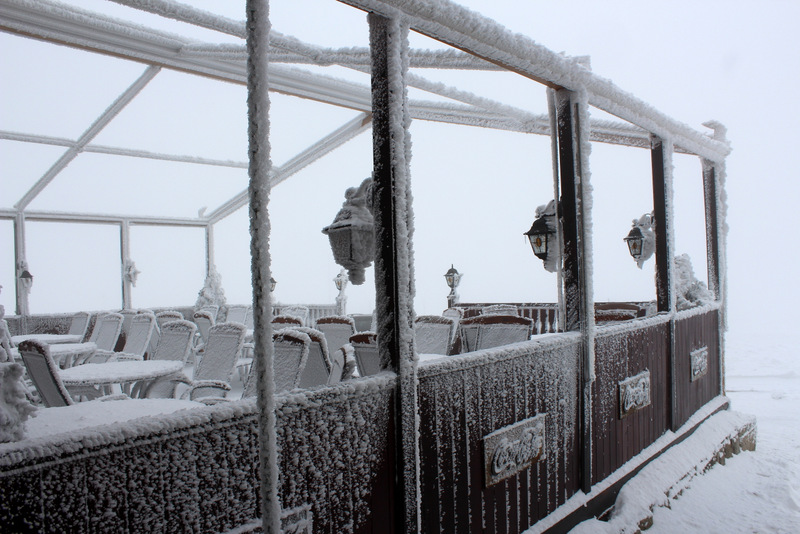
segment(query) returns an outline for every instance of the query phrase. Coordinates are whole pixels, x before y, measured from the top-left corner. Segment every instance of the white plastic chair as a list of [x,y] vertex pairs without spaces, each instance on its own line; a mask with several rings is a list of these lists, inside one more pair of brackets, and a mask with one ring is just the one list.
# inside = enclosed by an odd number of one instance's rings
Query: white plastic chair
[[[186,366],[192,353],[192,346],[197,328],[194,323],[184,320],[176,320],[165,323],[162,327],[159,341],[151,360],[181,361]],[[175,398],[178,382],[188,383],[190,379],[183,377],[168,377],[154,381],[133,392],[134,396],[150,398]]]
[[533,322],[530,318],[508,315],[482,315],[465,319],[460,322],[458,329],[463,352],[468,352],[495,347],[530,340],[533,329]]
[[98,349],[93,355],[86,359],[83,363],[100,363],[119,359],[134,360],[143,360],[156,326],[155,316],[149,313],[136,314],[131,319],[131,323],[122,350],[118,351],[111,351],[103,349]]
[[351,337],[349,343],[353,349],[359,373],[362,377],[379,373],[383,370],[381,365],[377,342],[377,335],[373,332],[362,332]]
[[328,347],[330,353],[334,352],[350,341],[350,337],[356,334],[355,322],[351,317],[345,316],[327,316],[319,318],[316,322],[315,327],[324,334]]
[[415,346],[417,353],[424,354],[436,354],[447,355],[451,353],[451,349],[456,327],[456,323],[452,318],[432,315],[425,315],[417,317],[414,324],[415,334]]
[[193,378],[189,384],[189,388],[181,397],[195,400],[211,396],[226,397],[227,393],[231,389],[230,380],[241,352],[246,330],[244,324],[224,322],[216,324],[209,329],[208,338],[205,345],[203,357],[195,367]]

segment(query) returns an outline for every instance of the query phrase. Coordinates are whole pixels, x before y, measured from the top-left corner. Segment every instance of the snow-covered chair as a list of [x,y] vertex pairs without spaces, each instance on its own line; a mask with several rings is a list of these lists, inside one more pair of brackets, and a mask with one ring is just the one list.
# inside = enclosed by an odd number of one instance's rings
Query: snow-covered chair
[[166,323],[169,322],[179,320],[184,320],[184,317],[182,313],[176,310],[165,310],[155,314],[157,324],[160,331]]
[[417,353],[424,354],[436,354],[447,355],[451,353],[450,351],[455,333],[456,323],[452,318],[433,315],[424,315],[416,318],[414,324],[415,334],[415,346]]
[[224,322],[216,324],[209,329],[208,337],[205,345],[202,359],[196,365],[192,380],[188,382],[189,388],[181,397],[193,400],[201,399],[205,397],[226,397],[227,392],[231,390],[230,380],[241,352],[244,341],[246,330],[244,324]]
[[142,313],[136,315],[131,318],[131,322],[125,342],[120,351],[111,351],[104,349],[99,349],[92,355],[85,359],[83,363],[99,363],[121,359],[130,360],[143,360],[149,345],[156,326],[155,316],[149,313]]
[[301,321],[301,326],[305,326],[308,322],[309,313],[309,309],[307,306],[299,305],[282,306],[281,308],[280,315],[294,317]]
[[274,353],[273,366],[274,370],[275,392],[278,393],[299,387],[301,377],[307,361],[312,339],[306,334],[294,329],[287,328],[277,332],[273,335]]
[[227,308],[226,322],[235,322],[245,324],[248,308],[248,306],[242,305],[232,305]]
[[282,314],[273,317],[272,323],[276,329],[285,328],[292,328],[300,326],[304,326],[302,320],[298,317],[287,315]]
[[512,304],[491,304],[493,305],[484,306],[481,310],[481,315],[509,315],[513,316],[518,315],[518,307]]
[[353,314],[349,316],[352,317],[354,321],[355,328],[357,333],[362,332],[368,332],[373,331],[373,327],[374,319],[373,315],[369,314]]
[[[163,324],[161,329],[159,342],[150,360],[179,361],[186,365],[192,353],[192,347],[197,328],[196,324],[185,320],[175,320]],[[133,396],[137,396],[149,398],[175,398],[176,388],[179,382],[187,382],[188,380],[180,379],[176,380],[172,377],[167,377],[149,383],[133,391]]]
[[377,342],[377,334],[373,332],[361,332],[350,337],[349,344],[352,346],[360,377],[376,374],[383,370],[381,365]]
[[196,364],[199,360],[198,356],[202,355],[210,330],[215,324],[215,319],[213,314],[209,311],[205,310],[194,312],[193,318],[194,322],[197,326],[197,334],[194,345],[193,356]]
[[343,378],[346,357],[344,348],[342,347],[330,353],[330,359],[331,365],[327,383],[329,385],[339,383]]
[[337,350],[350,341],[350,337],[356,333],[355,322],[350,316],[327,316],[319,318],[316,322],[315,327],[324,334],[329,350],[331,353]]
[[496,347],[528,340],[530,339],[533,331],[533,321],[529,318],[512,315],[482,315],[464,319],[458,325],[459,338],[462,345],[462,352],[467,352]]
[[90,315],[86,312],[78,312],[72,316],[69,330],[66,334],[71,335],[80,336],[80,342],[85,337],[88,329]]
[[118,352],[122,351],[127,339],[134,316],[135,317],[140,313],[136,310],[130,309],[123,309],[118,312],[123,316],[120,334],[113,350]]
[[89,341],[94,342],[99,350],[104,350],[113,351],[115,347],[121,331],[123,319],[122,314],[112,312],[98,316]]
[[205,312],[209,313],[214,321],[216,322],[219,311],[219,306],[210,304],[201,307],[197,309],[195,313],[200,312]]
[[309,347],[308,355],[300,377],[298,387],[303,388],[308,388],[327,384],[331,371],[331,365],[326,340],[323,333],[316,329],[308,327],[299,327],[294,330],[304,333],[309,336],[311,341]]
[[68,391],[59,377],[59,368],[49,353],[49,348],[47,344],[34,340],[27,340],[20,343],[19,352],[25,366],[28,377],[34,385],[43,404],[49,407],[74,405],[73,395],[78,395],[91,399],[103,396],[101,391],[89,386],[78,387]]

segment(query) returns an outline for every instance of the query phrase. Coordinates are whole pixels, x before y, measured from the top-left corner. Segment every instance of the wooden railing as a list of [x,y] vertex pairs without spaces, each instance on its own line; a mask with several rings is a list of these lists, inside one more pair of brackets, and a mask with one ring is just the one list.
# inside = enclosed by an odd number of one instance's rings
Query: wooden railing
[[[257,409],[254,401],[240,401],[164,416],[28,442],[0,445],[0,523],[4,532],[224,532],[253,522],[259,513]],[[284,508],[310,508],[314,532],[382,531],[389,524],[395,507],[390,490],[394,476],[392,415],[394,374],[387,373],[329,388],[280,396],[276,400],[280,498]]]
[[[533,341],[446,358],[419,368],[421,502],[422,532],[521,532],[562,504],[579,489],[579,376],[580,338],[573,333],[541,341]],[[542,414],[545,418],[544,455],[534,465],[496,483],[491,483],[486,472],[493,460],[487,460],[484,438],[496,431]]]

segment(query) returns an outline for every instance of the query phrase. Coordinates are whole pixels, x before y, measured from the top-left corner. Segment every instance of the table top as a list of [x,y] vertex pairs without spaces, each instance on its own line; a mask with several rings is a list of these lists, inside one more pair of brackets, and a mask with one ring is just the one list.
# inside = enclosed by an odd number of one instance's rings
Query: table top
[[59,334],[27,334],[23,335],[12,336],[11,341],[17,345],[23,341],[30,340],[34,340],[49,344],[78,343],[82,340],[83,335]]
[[178,361],[147,360],[143,361],[122,361],[79,365],[60,371],[59,375],[66,386],[110,384],[155,379],[177,373],[183,369],[183,362]]

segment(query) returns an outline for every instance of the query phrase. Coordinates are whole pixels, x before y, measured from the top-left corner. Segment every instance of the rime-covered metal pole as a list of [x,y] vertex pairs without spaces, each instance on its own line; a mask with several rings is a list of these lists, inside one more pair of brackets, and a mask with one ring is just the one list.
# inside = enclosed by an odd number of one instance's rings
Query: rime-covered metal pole
[[253,297],[254,339],[255,343],[254,362],[256,371],[259,417],[259,470],[262,504],[261,508],[263,531],[268,534],[277,534],[281,533],[278,487],[277,444],[276,440],[272,332],[271,322],[272,308],[270,288],[269,219],[267,207],[269,202],[271,165],[269,135],[268,58],[270,24],[268,0],[247,0],[247,36],[249,177],[251,252],[251,265]]
[[376,248],[375,269],[378,342],[382,365],[396,371],[398,378],[395,399],[395,437],[397,445],[396,476],[396,532],[420,533],[420,475],[418,439],[417,365],[413,348],[413,252],[412,247],[413,219],[409,175],[411,151],[406,76],[408,68],[408,28],[398,20],[369,13],[372,73],[373,141],[374,160],[373,183]]

